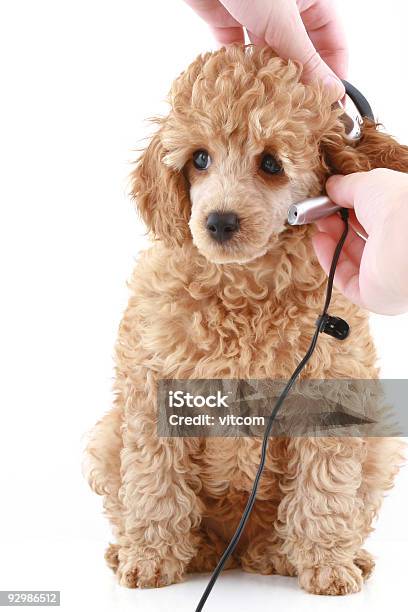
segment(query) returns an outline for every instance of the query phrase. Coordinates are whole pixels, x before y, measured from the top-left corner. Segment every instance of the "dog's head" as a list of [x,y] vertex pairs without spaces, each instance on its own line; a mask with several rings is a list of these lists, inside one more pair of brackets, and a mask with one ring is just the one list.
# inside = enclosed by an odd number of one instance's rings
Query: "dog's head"
[[321,193],[325,179],[332,168],[344,173],[369,169],[370,145],[359,154],[355,145],[346,142],[339,110],[333,110],[322,88],[317,85],[305,86],[300,81],[301,67],[295,62],[282,60],[267,48],[234,46],[199,57],[175,82],[170,93],[170,114],[159,121],[160,127],[140,159],[133,174],[133,192],[143,219],[156,237],[173,246],[192,240],[201,253],[209,260],[216,263],[247,262],[262,255],[275,243],[285,226],[288,207],[301,199]]

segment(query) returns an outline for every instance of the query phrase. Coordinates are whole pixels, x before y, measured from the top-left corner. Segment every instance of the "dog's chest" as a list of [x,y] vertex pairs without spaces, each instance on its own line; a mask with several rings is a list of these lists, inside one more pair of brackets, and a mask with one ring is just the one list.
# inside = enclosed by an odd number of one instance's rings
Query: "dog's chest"
[[[285,375],[292,366],[292,350],[299,342],[301,331],[297,318],[298,308],[295,303],[280,303],[267,290],[249,295],[248,291],[227,287],[213,292],[204,298],[197,299],[187,291],[180,292],[178,298],[169,300],[163,308],[156,308],[154,324],[145,327],[149,346],[155,346],[155,357],[167,371],[168,375],[180,378],[264,377]],[[309,321],[302,320],[304,325],[314,327],[311,316]]]
[[[278,261],[272,257],[247,269],[242,267],[223,270],[201,261],[200,266],[194,260],[194,252],[174,254],[157,249],[147,255],[136,269],[131,284],[132,295],[120,328],[118,347],[118,359],[130,375],[140,367],[157,373],[160,378],[288,378],[308,348],[315,327],[316,319],[324,301],[326,281],[323,271],[306,257],[300,272],[298,259],[292,260],[282,254]],[[333,313],[347,320],[353,331],[353,342],[349,338],[333,349],[333,339],[322,335],[319,339],[319,351],[309,364],[309,375],[323,377],[332,370],[338,374],[356,376],[356,364],[361,375],[366,374],[367,368],[371,369],[375,356],[365,315],[335,292],[332,303]]]

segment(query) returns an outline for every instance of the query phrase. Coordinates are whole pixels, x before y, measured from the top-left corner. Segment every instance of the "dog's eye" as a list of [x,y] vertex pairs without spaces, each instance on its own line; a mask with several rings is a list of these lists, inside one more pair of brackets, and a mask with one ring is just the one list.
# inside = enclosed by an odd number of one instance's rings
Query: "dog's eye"
[[211,159],[207,151],[205,150],[199,150],[193,153],[193,163],[196,169],[201,170],[206,170],[211,164]]
[[270,154],[264,154],[261,160],[260,166],[263,171],[269,174],[277,174],[282,172],[282,166],[274,156]]

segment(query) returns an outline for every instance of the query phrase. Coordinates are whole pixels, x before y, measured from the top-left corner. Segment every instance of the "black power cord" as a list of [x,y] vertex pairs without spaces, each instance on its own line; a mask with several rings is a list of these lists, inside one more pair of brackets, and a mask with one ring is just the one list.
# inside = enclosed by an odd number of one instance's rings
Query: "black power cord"
[[293,385],[313,354],[319,337],[319,333],[324,332],[340,339],[347,337],[349,328],[346,322],[336,317],[330,317],[327,312],[331,301],[334,277],[340,254],[348,233],[348,210],[343,208],[339,211],[345,226],[334,252],[328,278],[325,301],[322,313],[317,320],[316,328],[309,347],[305,355],[294,371],[274,406],[267,423],[263,438],[260,462],[249,498],[237,528],[230,542],[219,561],[197,606],[195,612],[201,612],[209,596],[216,581],[223,569],[227,561],[235,549],[238,543],[254,505],[260,480],[265,464],[270,433],[276,416]]
[[373,121],[374,121],[374,115],[371,107],[368,101],[360,91],[353,85],[346,80],[342,80],[345,87],[346,94],[351,98],[362,118],[363,117],[367,117]]

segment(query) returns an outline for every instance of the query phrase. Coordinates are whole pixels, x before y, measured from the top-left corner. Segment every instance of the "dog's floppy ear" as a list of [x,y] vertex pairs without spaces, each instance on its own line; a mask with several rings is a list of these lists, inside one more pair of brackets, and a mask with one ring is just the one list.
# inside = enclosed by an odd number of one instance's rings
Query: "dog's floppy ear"
[[345,144],[344,139],[339,137],[338,133],[330,135],[322,140],[321,145],[324,163],[330,174],[348,174],[359,171],[366,171],[376,168],[382,167],[408,173],[408,147],[400,144],[393,138],[387,134],[378,130],[378,126],[371,120],[365,119],[362,128],[362,137],[354,143]]
[[168,166],[165,159],[166,153],[161,141],[161,134],[160,129],[153,137],[147,148],[141,155],[131,176],[131,194],[135,201],[140,214],[144,222],[155,237],[163,241],[169,246],[182,245],[186,240],[190,240],[191,236],[188,224],[190,212],[190,205],[187,182],[182,172]]

